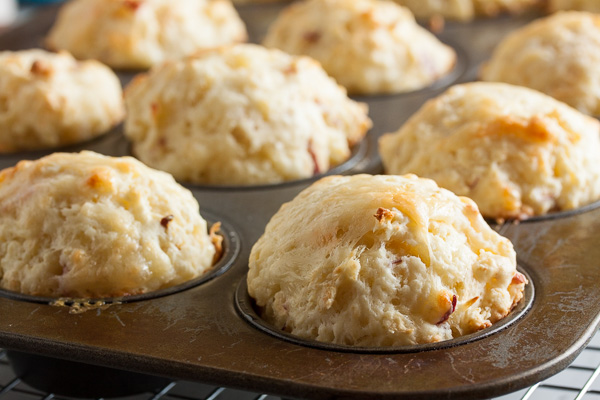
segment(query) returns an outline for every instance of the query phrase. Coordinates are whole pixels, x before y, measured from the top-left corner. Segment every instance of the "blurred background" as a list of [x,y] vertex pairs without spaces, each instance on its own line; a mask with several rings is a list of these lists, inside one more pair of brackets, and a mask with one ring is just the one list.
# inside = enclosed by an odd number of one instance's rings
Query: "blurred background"
[[20,8],[31,7],[37,5],[47,4],[59,2],[63,0],[0,0],[0,29],[9,25],[17,20],[18,14]]

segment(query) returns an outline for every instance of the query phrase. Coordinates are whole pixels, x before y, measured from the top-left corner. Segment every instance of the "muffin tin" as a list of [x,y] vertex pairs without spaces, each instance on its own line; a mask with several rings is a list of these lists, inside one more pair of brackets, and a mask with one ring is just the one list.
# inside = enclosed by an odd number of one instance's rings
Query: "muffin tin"
[[[428,399],[437,396],[447,398],[484,398],[510,392],[532,384],[565,368],[585,346],[600,325],[600,249],[596,235],[600,230],[600,209],[594,204],[579,210],[535,219],[517,224],[493,225],[495,229],[512,240],[516,248],[520,267],[531,279],[526,299],[505,324],[461,339],[432,346],[418,346],[399,350],[351,351],[291,341],[259,329],[247,320],[257,318],[245,293],[245,280],[250,249],[281,204],[288,201],[317,178],[287,183],[254,187],[214,187],[188,186],[199,201],[202,213],[224,223],[231,266],[221,274],[194,287],[161,297],[113,305],[73,315],[68,307],[47,305],[0,293],[0,347],[57,358],[172,378],[198,381],[295,398],[385,398]],[[429,88],[406,94],[357,98],[368,103],[374,127],[354,152],[351,160],[337,169],[339,173],[381,173],[381,163],[377,153],[377,139],[382,133],[394,131],[428,99],[440,93],[453,83],[475,80],[480,63],[486,59],[497,42],[509,31],[530,21],[535,15],[475,21],[471,23],[448,23],[439,38],[457,49],[459,60],[452,74]],[[41,46],[43,36],[53,21],[58,7],[50,6],[33,14],[21,25],[0,35],[0,49],[17,49]],[[238,8],[254,42],[261,38],[270,22],[283,6],[279,5],[246,5]],[[99,139],[65,149],[69,151],[88,149],[115,156],[129,154],[129,145],[118,128]],[[21,159],[36,159],[48,151],[0,156],[0,168],[13,165]],[[129,81],[134,73],[118,73],[123,82]]]

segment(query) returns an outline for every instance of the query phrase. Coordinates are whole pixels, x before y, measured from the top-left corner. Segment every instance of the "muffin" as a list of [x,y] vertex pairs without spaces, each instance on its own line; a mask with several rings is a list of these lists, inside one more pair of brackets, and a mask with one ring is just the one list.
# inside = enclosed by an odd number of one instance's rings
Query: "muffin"
[[179,58],[200,50],[245,41],[247,37],[246,28],[229,0],[73,0],[63,6],[55,23],[47,37],[47,45],[53,49],[64,49],[70,51],[76,57],[82,59],[95,58],[114,68],[133,69],[146,69],[167,59]]
[[291,54],[307,55],[319,61],[330,76],[354,94],[398,93],[415,90],[428,86],[451,71],[456,61],[456,55],[453,49],[445,45],[429,32],[416,23],[410,11],[391,2],[378,0],[304,0],[290,5],[283,11],[269,29],[264,41],[265,46],[279,48]]
[[600,196],[600,122],[548,96],[530,89],[499,83],[478,82],[454,86],[438,97],[429,101],[418,111],[395,133],[382,136],[379,142],[379,149],[385,170],[391,174],[412,173],[435,180],[439,185],[459,195],[468,196],[476,202],[484,216],[499,219],[509,218],[522,219],[555,211],[573,209],[597,200]]
[[408,8],[419,18],[430,18],[436,16],[441,16],[450,19],[462,21],[468,21],[478,17],[493,17],[503,13],[517,14],[529,10],[539,8],[544,0],[442,0],[393,0]]
[[27,294],[54,297],[94,298],[124,296],[144,293],[176,285],[201,275],[210,269],[221,245],[214,234],[208,234],[206,221],[200,216],[198,204],[190,192],[179,185],[168,174],[152,170],[133,158],[111,158],[87,151],[78,154],[56,153],[35,161],[21,161],[16,166],[0,171],[0,288]]
[[516,257],[512,244],[489,227],[472,201],[440,188],[433,181],[412,175],[400,176],[355,175],[346,177],[334,176],[321,179],[282,207],[269,222],[263,235],[252,248],[247,281],[249,294],[254,298],[263,318],[275,327],[302,338],[331,343],[356,346],[397,346],[439,342],[471,333],[487,327],[507,315],[522,297],[527,279],[516,270]]
[[66,52],[51,53],[38,49],[12,52],[8,51],[0,52],[0,154],[21,151],[57,147],[87,140],[104,133],[121,121],[124,115],[121,86],[117,77],[109,68],[95,61],[78,62]]
[[549,12],[553,12],[561,10],[571,10],[588,11],[593,12],[600,13],[600,2],[597,0],[549,0],[548,5]]
[[600,71],[597,67],[600,63],[600,15],[584,12],[560,12],[543,19],[537,20],[510,34],[498,45],[489,61],[481,71],[482,80],[504,82],[529,87],[540,91],[568,104],[584,113],[600,116]]
[[179,180],[188,182],[221,185],[244,185],[273,183],[311,177],[345,161],[350,155],[350,146],[359,141],[371,125],[366,105],[349,100],[344,89],[327,76],[318,63],[306,57],[294,57],[277,50],[269,50],[256,45],[239,45],[202,53],[182,60],[168,62],[152,70],[149,74],[135,80],[126,90],[126,104],[128,112],[125,125],[125,133],[132,142],[133,153],[148,165],[171,173]]

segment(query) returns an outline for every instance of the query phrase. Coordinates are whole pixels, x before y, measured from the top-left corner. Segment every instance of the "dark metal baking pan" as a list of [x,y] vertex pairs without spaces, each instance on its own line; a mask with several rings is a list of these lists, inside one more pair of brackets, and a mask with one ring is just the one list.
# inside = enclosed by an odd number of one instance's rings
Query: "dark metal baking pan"
[[[600,227],[600,209],[594,207],[553,218],[495,227],[515,243],[520,264],[534,284],[535,291],[529,311],[503,329],[484,337],[454,346],[399,353],[364,353],[327,350],[295,344],[260,331],[243,319],[236,310],[234,298],[239,284],[244,280],[250,249],[278,208],[311,183],[311,180],[257,188],[213,188],[189,186],[204,211],[227,218],[239,237],[240,252],[227,272],[199,286],[160,298],[113,306],[79,314],[70,314],[67,309],[0,297],[0,346],[13,350],[178,379],[192,380],[296,398],[376,398],[380,399],[485,398],[513,391],[541,380],[565,368],[583,348],[600,324],[600,248],[597,237]],[[383,133],[395,130],[429,98],[438,94],[452,83],[475,79],[479,64],[488,57],[492,48],[506,32],[529,21],[533,16],[515,18],[507,17],[464,24],[448,23],[441,35],[442,40],[460,47],[459,72],[451,80],[413,93],[391,96],[360,97],[369,104],[374,127],[364,141],[365,152],[345,174],[382,172],[377,150],[377,138]],[[21,26],[0,36],[0,49],[25,48],[40,44],[56,13],[56,7],[49,7],[35,14]],[[281,6],[240,6],[240,10],[256,42]],[[128,149],[125,140],[118,131],[110,140],[95,142],[90,148],[103,153],[117,155]],[[0,155],[0,165],[12,165],[16,160]]]

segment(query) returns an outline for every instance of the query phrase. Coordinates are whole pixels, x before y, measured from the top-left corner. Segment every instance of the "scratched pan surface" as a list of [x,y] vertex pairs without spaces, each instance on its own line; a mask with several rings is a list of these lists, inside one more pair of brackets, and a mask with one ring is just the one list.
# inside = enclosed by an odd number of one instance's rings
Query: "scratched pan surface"
[[[515,243],[521,268],[528,274],[535,288],[530,309],[502,330],[488,335],[446,345],[386,352],[350,352],[310,347],[270,335],[249,324],[236,310],[235,295],[242,292],[250,249],[275,211],[314,180],[256,188],[212,188],[190,187],[205,212],[227,223],[239,252],[231,267],[221,275],[192,289],[156,299],[116,305],[79,314],[69,314],[69,309],[0,297],[0,347],[180,379],[192,380],[296,398],[456,398],[485,398],[513,391],[541,380],[566,367],[582,349],[598,327],[600,315],[600,249],[597,238],[600,227],[600,209],[590,207],[578,213],[561,215],[554,218],[494,227]],[[448,24],[440,38],[458,49],[459,62],[451,77],[425,90],[403,95],[360,98],[369,103],[374,128],[355,152],[352,162],[339,169],[341,173],[381,173],[381,164],[376,152],[376,140],[382,133],[395,130],[427,99],[441,92],[452,83],[475,79],[478,67],[505,32],[527,23],[533,16],[514,18],[507,17],[465,24]],[[13,30],[0,35],[0,49],[18,49],[41,45],[43,36],[54,19],[56,7],[39,11]],[[239,11],[249,26],[253,41],[258,41],[281,6],[242,6]],[[65,150],[75,151],[85,148],[112,155],[128,154],[128,146],[118,127],[106,136]],[[0,156],[0,167],[10,166],[22,159],[40,157],[45,152]],[[121,73],[124,82],[131,78],[132,73]]]

